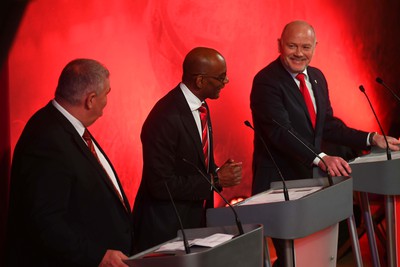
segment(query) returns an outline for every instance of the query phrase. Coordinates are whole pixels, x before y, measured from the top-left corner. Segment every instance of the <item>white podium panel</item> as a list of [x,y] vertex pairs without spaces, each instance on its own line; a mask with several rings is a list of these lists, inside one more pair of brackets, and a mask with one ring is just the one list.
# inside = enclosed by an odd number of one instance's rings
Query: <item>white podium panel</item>
[[228,267],[263,267],[263,226],[259,224],[246,224],[242,226],[245,234],[239,235],[237,226],[227,226],[185,229],[185,234],[188,240],[192,240],[201,238],[205,238],[217,233],[224,234],[234,235],[233,238],[218,245],[213,247],[195,246],[190,247],[191,252],[187,255],[184,250],[177,250],[157,251],[160,247],[169,243],[177,241],[182,242],[182,234],[180,230],[176,238],[137,254],[124,261],[129,267]]
[[327,228],[303,238],[296,239],[294,240],[295,260],[297,267],[335,267],[337,260],[336,254],[337,255],[338,224],[333,225]]
[[[244,223],[260,223],[264,225],[264,236],[285,240],[286,266],[302,266],[300,262],[308,256],[301,257],[301,251],[307,251],[305,247],[309,244],[310,250],[315,249],[311,245],[315,245],[325,253],[322,257],[322,263],[318,266],[335,266],[336,260],[337,231],[333,230],[340,221],[347,219],[350,227],[350,234],[356,259],[357,266],[362,266],[361,255],[353,215],[353,182],[351,177],[333,177],[333,185],[329,186],[327,178],[293,180],[285,181],[291,196],[290,201],[282,201],[282,183],[278,182],[271,184],[271,189],[251,197],[242,202],[234,205],[240,219]],[[229,208],[207,209],[207,226],[215,226],[228,225],[235,221],[232,212]],[[299,250],[292,246],[293,242],[299,244]],[[307,267],[313,259],[309,259]],[[274,201],[275,197],[281,198]],[[297,260],[299,265],[295,264]]]
[[369,246],[371,251],[373,264],[374,267],[381,267],[375,236],[372,218],[368,197],[368,193],[384,195],[385,201],[386,241],[386,247],[388,263],[388,267],[394,267],[399,266],[400,258],[400,247],[398,244],[400,241],[400,237],[398,234],[400,227],[400,221],[397,214],[400,210],[400,152],[391,152],[391,160],[387,160],[387,154],[385,150],[374,148],[370,154],[358,158],[351,162],[353,181],[353,186],[354,190],[360,192],[361,202],[361,206],[366,224]]

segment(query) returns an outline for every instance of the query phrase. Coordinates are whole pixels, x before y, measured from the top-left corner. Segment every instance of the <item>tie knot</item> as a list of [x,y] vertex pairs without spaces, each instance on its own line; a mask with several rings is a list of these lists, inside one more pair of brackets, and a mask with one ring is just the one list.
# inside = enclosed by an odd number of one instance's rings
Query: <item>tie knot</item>
[[203,114],[206,114],[207,112],[207,110],[204,104],[198,108],[199,112]]
[[88,142],[86,141],[91,140],[90,134],[89,133],[87,129],[85,127],[85,130],[82,136],[85,141]]
[[296,75],[296,79],[300,81],[305,81],[305,74],[304,73],[300,73]]

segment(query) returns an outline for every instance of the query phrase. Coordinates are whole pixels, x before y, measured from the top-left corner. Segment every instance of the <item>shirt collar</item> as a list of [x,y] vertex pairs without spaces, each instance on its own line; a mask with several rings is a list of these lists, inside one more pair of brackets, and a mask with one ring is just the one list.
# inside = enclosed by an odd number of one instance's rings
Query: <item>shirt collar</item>
[[202,105],[202,101],[196,96],[192,93],[184,83],[180,83],[179,86],[184,95],[185,98],[192,112],[196,110]]
[[[302,72],[301,73],[303,73],[305,76],[305,80],[307,81],[309,80],[308,75],[307,68]],[[287,70],[289,73],[293,78],[294,79],[296,79],[296,77],[299,73],[293,73],[288,70]]]
[[79,134],[81,136],[83,135],[85,128],[82,123],[65,109],[54,99],[52,101],[53,106],[65,116],[71,124],[72,124]]

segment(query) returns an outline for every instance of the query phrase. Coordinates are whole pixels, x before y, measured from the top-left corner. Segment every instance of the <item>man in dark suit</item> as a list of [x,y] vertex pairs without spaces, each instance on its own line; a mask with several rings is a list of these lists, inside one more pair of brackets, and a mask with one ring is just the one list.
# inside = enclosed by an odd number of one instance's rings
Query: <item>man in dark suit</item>
[[[88,59],[78,59],[70,62],[62,71],[55,94],[55,99],[34,114],[25,127],[16,146],[12,163],[8,233],[8,266],[127,266],[122,262],[133,249],[133,234],[130,207],[116,173],[104,152],[86,129],[100,117],[107,102],[107,96],[110,91],[109,71],[97,61]],[[89,148],[94,148],[95,154]]]
[[[321,151],[321,144],[323,140],[360,149],[366,149],[371,145],[376,145],[383,148],[387,146],[382,135],[356,130],[348,127],[338,119],[334,117],[329,97],[327,82],[320,69],[308,66],[314,54],[317,41],[313,27],[304,21],[295,21],[286,25],[278,42],[280,56],[257,74],[254,79],[250,99],[254,125],[256,132],[260,133],[270,150],[285,179],[294,179],[311,178],[313,173],[313,165],[325,171],[325,167],[318,157],[292,136],[287,130],[288,128],[313,150],[323,158],[333,176],[347,176],[352,172],[348,163],[340,157],[327,155]],[[253,167],[253,194],[269,189],[272,181],[281,181],[278,173],[261,140],[255,137],[254,142]],[[302,85],[297,74],[304,73],[306,89],[310,105],[308,107],[300,90]],[[391,137],[387,137],[391,150],[398,150],[399,141]],[[278,125],[274,120],[283,126]],[[315,116],[313,122],[313,112]],[[278,259],[282,256],[278,254]]]
[[[222,89],[229,80],[226,73],[226,64],[223,56],[214,49],[199,47],[190,51],[185,58],[183,65],[183,73],[182,82],[159,101],[154,107],[148,116],[143,126],[141,136],[143,147],[143,175],[133,210],[136,243],[134,248],[140,251],[174,238],[180,228],[167,190],[168,186],[180,216],[184,228],[193,228],[205,226],[205,208],[213,207],[212,192],[209,182],[213,183],[218,187],[227,187],[239,184],[241,180],[242,163],[229,159],[219,169],[214,162],[211,120],[208,115],[208,127],[202,127],[199,109],[203,106],[209,111],[205,99],[217,99]],[[208,142],[204,153],[202,145],[202,139],[205,135]],[[203,173],[204,177],[199,172]]]

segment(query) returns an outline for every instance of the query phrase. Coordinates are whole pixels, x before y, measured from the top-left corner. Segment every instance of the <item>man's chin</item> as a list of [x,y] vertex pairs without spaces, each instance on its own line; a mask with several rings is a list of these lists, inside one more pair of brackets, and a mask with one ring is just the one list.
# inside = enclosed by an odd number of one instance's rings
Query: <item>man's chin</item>
[[299,72],[303,72],[307,66],[306,62],[304,61],[296,61],[292,60],[291,62],[290,60],[290,67],[292,70],[293,71],[297,73]]
[[291,69],[291,71],[294,73],[300,73],[304,71],[306,67],[306,65],[298,66],[299,65],[293,66],[292,64]]
[[214,100],[219,98],[220,96],[220,92],[219,91],[217,92],[211,97],[209,97],[209,99],[213,99]]

